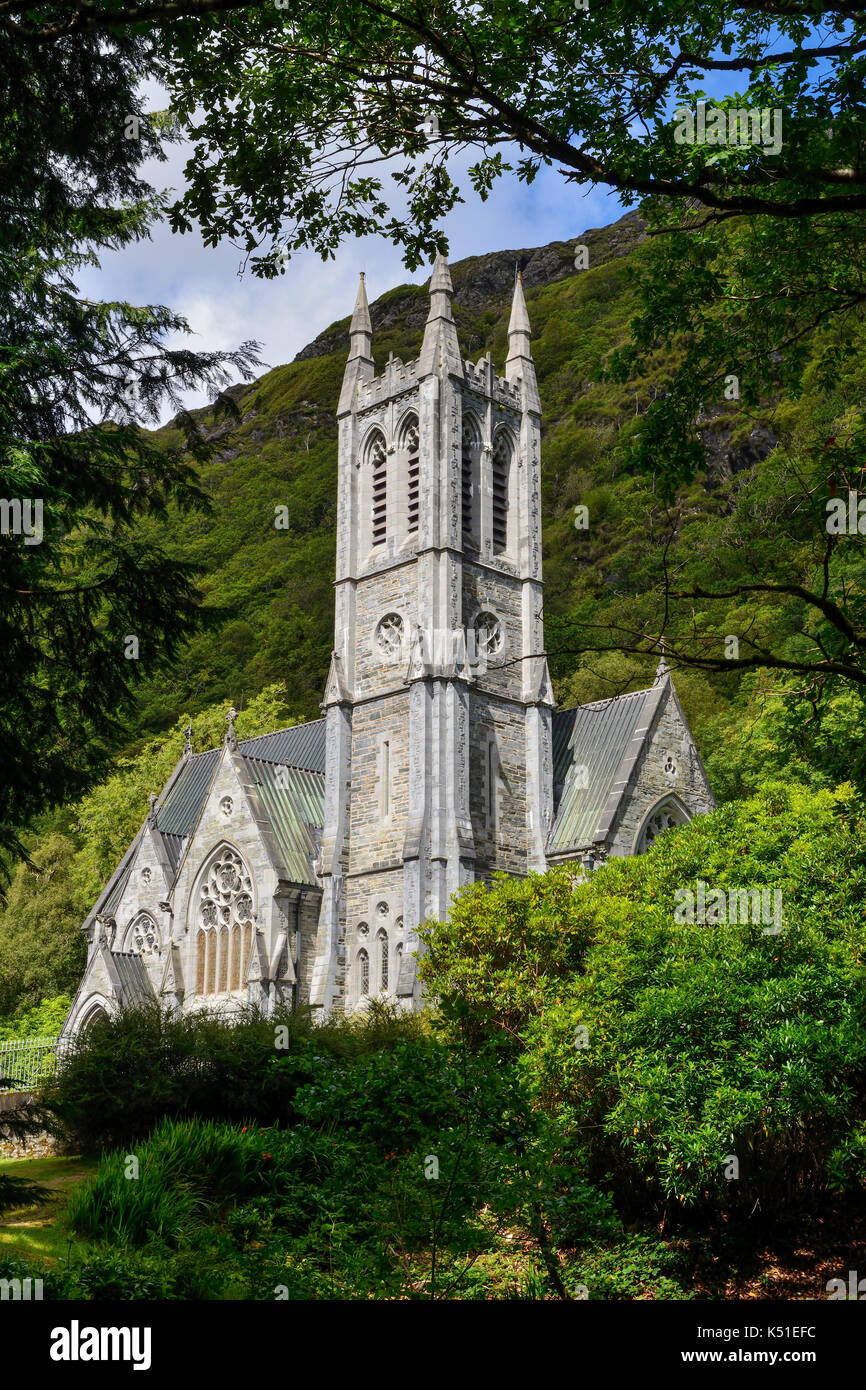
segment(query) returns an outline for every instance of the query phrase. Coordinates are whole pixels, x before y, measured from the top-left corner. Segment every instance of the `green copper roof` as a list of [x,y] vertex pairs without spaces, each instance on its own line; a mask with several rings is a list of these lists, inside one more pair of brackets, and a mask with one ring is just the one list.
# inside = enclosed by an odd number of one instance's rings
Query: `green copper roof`
[[247,756],[244,760],[251,779],[257,789],[285,868],[292,883],[318,885],[311,864],[318,853],[324,816],[324,776],[320,773],[261,760]]

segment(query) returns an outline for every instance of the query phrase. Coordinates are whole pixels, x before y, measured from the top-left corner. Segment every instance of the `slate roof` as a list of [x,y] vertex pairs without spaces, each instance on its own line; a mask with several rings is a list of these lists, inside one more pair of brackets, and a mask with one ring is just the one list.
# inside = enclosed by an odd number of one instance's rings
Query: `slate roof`
[[188,834],[197,820],[203,806],[221,754],[221,749],[214,749],[191,756],[183,766],[157,813],[157,828],[165,834],[182,837]]
[[[131,870],[131,863],[128,863],[114,880],[103,902],[99,904],[99,911],[106,915],[111,915],[119,902],[128,881]],[[128,852],[127,858],[132,859]]]
[[633,737],[658,686],[554,713],[553,720],[553,745],[555,817],[546,848],[550,855],[590,847],[598,836],[605,818],[605,810]]
[[154,991],[142,956],[138,953],[111,951],[111,960],[118,974],[123,992],[123,1003],[127,1006],[133,1006],[155,998]]
[[325,770],[325,718],[316,720],[239,742],[239,751],[246,757],[323,774]]

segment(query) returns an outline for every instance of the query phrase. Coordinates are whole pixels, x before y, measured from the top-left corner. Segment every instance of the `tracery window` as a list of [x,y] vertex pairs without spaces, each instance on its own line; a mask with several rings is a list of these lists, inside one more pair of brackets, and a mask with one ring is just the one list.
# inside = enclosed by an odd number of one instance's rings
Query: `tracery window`
[[656,839],[667,830],[674,827],[688,822],[689,817],[677,801],[670,800],[662,803],[655,808],[644,824],[639,836],[635,852],[642,853],[649,849]]
[[147,956],[160,948],[160,934],[158,926],[152,916],[146,912],[139,912],[128,927],[124,937],[123,951],[139,953]]
[[253,902],[251,876],[241,856],[229,846],[223,846],[213,857],[202,876],[199,888],[196,982],[198,994],[224,993],[242,988],[245,967],[252,945],[252,924]]

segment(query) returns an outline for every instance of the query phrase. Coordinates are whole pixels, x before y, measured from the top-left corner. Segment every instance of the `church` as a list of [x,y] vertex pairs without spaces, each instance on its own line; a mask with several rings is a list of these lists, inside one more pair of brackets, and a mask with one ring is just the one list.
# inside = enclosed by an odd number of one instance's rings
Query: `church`
[[446,918],[452,894],[499,871],[522,876],[567,861],[587,873],[610,856],[639,854],[663,831],[715,806],[710,786],[662,655],[653,687],[567,710],[556,710],[544,648],[541,524],[541,412],[523,286],[515,280],[504,375],[497,374],[489,353],[475,363],[460,357],[448,265],[438,257],[429,284],[429,312],[418,358],[406,363],[393,357],[377,377],[372,354],[372,328],[363,275],[350,328],[348,357],[338,407],[338,504],[334,647],[319,720],[239,741],[232,709],[222,747],[195,752],[189,736],[179,762],[84,924],[88,963],[63,1031],[73,1034],[119,1008],[157,1001],[174,1012],[307,1005],[319,1016],[354,1012],[376,997],[413,1010],[424,1004],[417,969],[420,924]]

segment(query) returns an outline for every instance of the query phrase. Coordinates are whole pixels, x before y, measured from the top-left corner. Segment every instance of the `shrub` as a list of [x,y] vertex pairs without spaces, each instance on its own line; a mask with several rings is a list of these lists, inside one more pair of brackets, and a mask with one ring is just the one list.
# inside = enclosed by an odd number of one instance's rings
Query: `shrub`
[[[521,1049],[520,1067],[532,1094],[559,1127],[564,1146],[588,1178],[644,1209],[648,1196],[676,1208],[762,1204],[765,1209],[798,1203],[827,1186],[854,1188],[864,1177],[863,1118],[866,1113],[866,1031],[864,1017],[866,854],[861,810],[849,787],[832,792],[769,784],[760,796],[724,807],[666,835],[639,859],[613,861],[577,887],[562,870],[518,882],[500,879],[489,893],[477,884],[459,898],[447,926],[435,929],[423,968],[429,987],[443,994],[443,1010],[473,1038],[496,1031],[505,1045]],[[783,892],[783,931],[766,935],[760,923],[692,925],[675,920],[676,892],[701,879],[717,888],[766,887]]]

